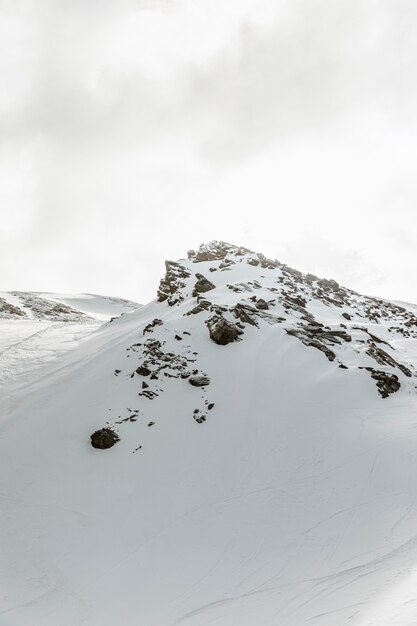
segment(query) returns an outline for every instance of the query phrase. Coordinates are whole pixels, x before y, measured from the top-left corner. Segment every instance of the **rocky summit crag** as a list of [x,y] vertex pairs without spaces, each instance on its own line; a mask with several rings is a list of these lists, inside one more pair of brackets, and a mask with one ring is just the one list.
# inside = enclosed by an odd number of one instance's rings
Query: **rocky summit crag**
[[[401,363],[392,341],[402,337],[417,338],[417,315],[404,307],[381,299],[364,296],[341,286],[335,281],[303,273],[280,262],[245,248],[218,241],[200,245],[199,251],[189,250],[187,261],[166,262],[166,272],[158,291],[158,302],[167,302],[169,306],[179,306],[182,302],[191,304],[183,315],[202,314],[202,321],[207,325],[211,339],[221,345],[240,340],[249,326],[254,326],[261,330],[263,324],[281,324],[287,334],[298,339],[305,345],[321,351],[327,358],[343,369],[350,367],[367,370],[376,381],[379,392],[384,397],[400,389],[402,380],[415,378],[415,367]],[[213,272],[220,274],[228,272],[213,284]],[[211,301],[207,292],[212,294]]]
[[[200,344],[195,342],[197,328],[219,349],[214,358],[222,359],[224,348],[236,342],[244,342],[255,334],[261,341],[263,329],[273,326],[281,328],[283,341],[299,341],[310,350],[316,350],[335,367],[345,371],[345,376],[368,376],[375,383],[375,390],[384,400],[401,389],[415,393],[417,383],[415,366],[397,346],[402,340],[417,338],[417,317],[411,310],[388,301],[361,295],[340,285],[334,280],[303,273],[265,255],[223,242],[214,241],[188,253],[188,259],[166,262],[166,271],[157,293],[161,315],[148,322],[142,332],[142,339],[126,348],[128,363],[118,365],[116,375],[124,374],[134,380],[138,377],[143,381],[137,394],[146,401],[155,400],[164,392],[166,379],[183,380],[200,377],[204,380],[211,374],[203,364]],[[199,424],[207,420],[210,391],[205,389],[192,416]],[[130,415],[113,424],[133,421]],[[146,413],[146,406],[136,408],[137,414]],[[187,322],[191,315],[194,322]],[[132,370],[132,356],[135,364]]]

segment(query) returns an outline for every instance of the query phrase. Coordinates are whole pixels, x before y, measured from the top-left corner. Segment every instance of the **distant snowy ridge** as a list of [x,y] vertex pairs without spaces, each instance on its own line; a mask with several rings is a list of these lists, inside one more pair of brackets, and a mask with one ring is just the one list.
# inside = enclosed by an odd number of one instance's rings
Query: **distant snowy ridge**
[[119,298],[89,294],[62,294],[13,291],[15,292],[0,292],[0,319],[38,319],[46,321],[81,322],[96,319],[106,320],[115,315],[136,310],[140,305],[131,301]]
[[9,398],[27,385],[33,383],[40,375],[44,375],[53,364],[57,358],[72,350],[86,340],[103,324],[126,313],[137,310],[141,305],[125,299],[89,294],[61,294],[14,291],[15,292],[0,292],[0,393]]

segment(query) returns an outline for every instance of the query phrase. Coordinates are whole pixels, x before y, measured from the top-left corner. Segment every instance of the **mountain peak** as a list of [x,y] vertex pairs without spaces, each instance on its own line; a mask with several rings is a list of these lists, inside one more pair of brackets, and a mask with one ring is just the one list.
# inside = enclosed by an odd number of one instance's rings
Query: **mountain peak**
[[231,337],[231,328],[235,326],[234,340],[241,340],[248,331],[248,325],[262,333],[265,324],[280,326],[288,336],[296,338],[306,346],[321,351],[327,359],[342,369],[364,369],[375,381],[380,394],[384,398],[400,389],[405,379],[415,379],[413,364],[402,362],[394,344],[405,337],[417,337],[417,318],[414,313],[399,305],[379,299],[360,295],[354,291],[340,286],[337,281],[303,273],[278,261],[244,247],[216,240],[206,244],[202,244],[197,251],[189,250],[187,259],[166,262],[166,273],[161,281],[158,293],[158,301],[172,307],[181,306],[185,316],[201,314],[201,319],[213,338],[212,328],[227,328]]

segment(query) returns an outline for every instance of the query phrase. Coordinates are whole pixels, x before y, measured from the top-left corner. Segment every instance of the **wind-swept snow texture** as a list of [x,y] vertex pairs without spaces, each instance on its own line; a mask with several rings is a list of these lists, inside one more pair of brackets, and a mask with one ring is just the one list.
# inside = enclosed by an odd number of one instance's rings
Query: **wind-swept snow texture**
[[[305,275],[272,259],[215,241],[177,262],[169,262],[155,302],[100,328],[91,338],[55,360],[55,370],[9,398],[0,423],[0,490],[1,504],[0,553],[1,626],[371,626],[410,626],[417,623],[417,378],[417,317],[410,307],[362,296],[331,281]],[[90,434],[107,427],[121,438],[110,450],[93,449]]]

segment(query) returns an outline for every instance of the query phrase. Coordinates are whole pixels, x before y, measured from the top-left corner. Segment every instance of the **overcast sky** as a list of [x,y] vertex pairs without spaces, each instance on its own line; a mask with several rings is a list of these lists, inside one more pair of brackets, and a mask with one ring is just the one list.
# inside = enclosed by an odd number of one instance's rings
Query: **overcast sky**
[[165,258],[179,258],[203,242],[218,238],[260,251],[300,269],[337,280],[364,293],[417,302],[417,1],[407,0],[0,0],[0,290],[24,290],[107,293],[146,302],[154,298]]

